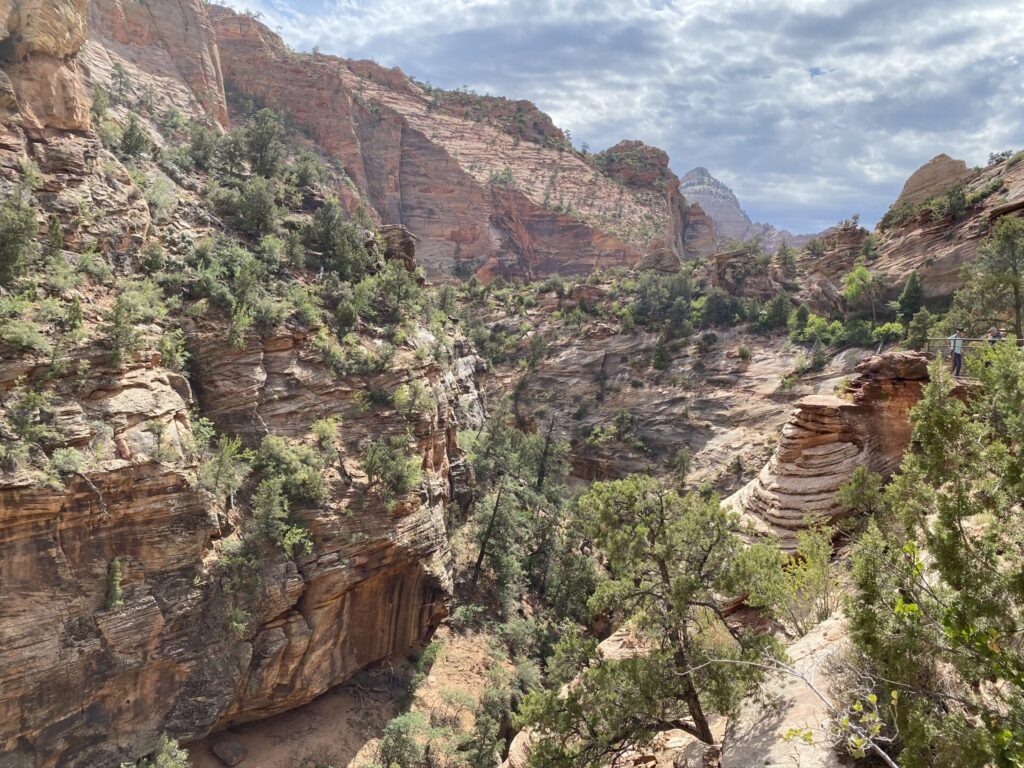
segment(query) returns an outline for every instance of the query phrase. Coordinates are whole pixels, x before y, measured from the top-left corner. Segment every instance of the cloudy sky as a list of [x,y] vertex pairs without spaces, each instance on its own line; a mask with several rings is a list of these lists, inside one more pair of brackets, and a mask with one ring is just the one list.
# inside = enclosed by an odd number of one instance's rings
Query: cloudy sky
[[481,93],[531,99],[571,133],[574,141],[599,151],[623,138],[637,138],[666,149],[678,174],[701,164],[732,187],[752,218],[796,231],[816,231],[856,212],[872,224],[886,209],[911,171],[941,151],[975,164],[984,164],[990,151],[1024,147],[1024,0],[229,0],[232,6],[258,12],[295,48],[375,60],[447,89],[467,86]]

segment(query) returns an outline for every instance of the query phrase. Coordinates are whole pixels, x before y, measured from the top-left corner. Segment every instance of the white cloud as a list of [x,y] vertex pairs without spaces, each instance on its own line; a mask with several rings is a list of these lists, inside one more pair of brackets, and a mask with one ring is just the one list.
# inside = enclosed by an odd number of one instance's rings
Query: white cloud
[[817,229],[857,211],[874,221],[897,194],[907,174],[941,151],[980,165],[991,151],[1024,145],[1024,74],[1022,6],[1019,0],[923,0],[913,3],[890,0],[231,0],[234,6],[260,12],[294,47],[376,60],[443,87],[469,86],[480,91],[533,100],[579,141],[600,149],[622,138],[640,138],[668,149],[678,174],[702,164],[731,185],[752,217],[797,230]]

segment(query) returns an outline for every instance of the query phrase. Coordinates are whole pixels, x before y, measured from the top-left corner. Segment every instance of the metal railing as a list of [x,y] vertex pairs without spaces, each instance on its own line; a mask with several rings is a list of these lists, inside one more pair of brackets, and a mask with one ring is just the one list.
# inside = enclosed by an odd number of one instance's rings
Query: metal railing
[[[1003,343],[1013,344],[1020,348],[1024,347],[1024,339],[1016,339],[1011,336],[994,342],[988,338],[973,338],[961,337],[964,363],[970,358],[978,356],[994,344]],[[931,338],[927,340],[926,352],[940,358],[947,360],[951,359],[953,342],[948,336],[939,338]]]

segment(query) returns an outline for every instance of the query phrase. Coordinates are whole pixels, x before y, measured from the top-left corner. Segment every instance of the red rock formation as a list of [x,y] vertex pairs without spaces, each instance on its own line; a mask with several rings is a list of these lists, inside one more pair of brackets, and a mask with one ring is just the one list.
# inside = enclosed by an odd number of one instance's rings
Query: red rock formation
[[433,275],[478,272],[484,277],[497,274],[533,278],[554,272],[579,273],[601,266],[633,265],[649,254],[665,249],[677,259],[697,255],[709,239],[707,221],[686,206],[663,152],[645,147],[654,175],[640,174],[631,186],[623,187],[565,147],[564,138],[534,106],[462,94],[436,99],[397,71],[329,56],[293,54],[258,20],[215,7],[209,9],[217,35],[225,77],[232,87],[290,115],[327,152],[339,160],[385,224],[404,224],[418,239],[419,260]]
[[0,0],[0,123],[7,123],[16,117],[21,126],[33,136],[40,137],[49,129],[83,130],[89,127],[91,99],[82,86],[77,59],[77,55],[85,41],[86,30],[85,17],[87,0]]
[[964,160],[955,160],[945,154],[939,154],[915,171],[906,181],[894,205],[919,205],[928,198],[941,194],[954,185],[971,179],[976,173],[968,169]]
[[836,504],[835,495],[840,486],[849,481],[857,467],[864,466],[886,477],[896,470],[912,436],[908,412],[920,398],[922,388],[928,377],[927,357],[920,353],[902,352],[873,357],[857,365],[859,376],[849,388],[850,400],[828,395],[813,395],[801,399],[783,430],[778,448],[758,476],[725,502],[775,535],[784,549],[795,548],[795,533],[813,524],[835,522],[849,513]]
[[[139,0],[92,0],[89,11],[90,38],[95,42],[87,57],[96,80],[107,80],[113,61],[117,61],[133,74],[133,92],[151,88],[160,101],[182,102],[185,94],[165,92],[168,87],[179,92],[183,83],[190,91],[190,96],[202,110],[223,126],[227,126],[228,118],[219,53],[214,32],[202,0],[165,0],[156,4]],[[186,103],[177,103],[177,108],[192,111]]]

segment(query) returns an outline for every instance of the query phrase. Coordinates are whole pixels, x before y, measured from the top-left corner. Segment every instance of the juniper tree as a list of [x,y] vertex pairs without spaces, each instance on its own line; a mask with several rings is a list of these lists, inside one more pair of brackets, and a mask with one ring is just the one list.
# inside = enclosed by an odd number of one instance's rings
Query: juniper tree
[[589,768],[610,764],[630,749],[645,747],[658,732],[680,728],[708,744],[714,740],[707,716],[712,712],[733,713],[743,696],[764,674],[760,666],[727,662],[765,661],[778,653],[770,637],[738,627],[724,616],[724,596],[740,594],[767,566],[776,567],[778,553],[762,546],[745,547],[736,534],[738,520],[715,499],[705,500],[693,493],[682,496],[648,477],[636,476],[624,480],[594,484],[577,504],[584,529],[606,562],[606,572],[592,600],[592,608],[612,612],[619,623],[631,627],[644,650],[630,658],[611,660],[596,653],[596,645],[569,638],[574,649],[561,648],[562,655],[574,657],[581,669],[573,686],[530,694],[522,708],[522,720],[536,728],[537,739],[532,764],[540,768],[571,765]]
[[954,381],[941,365],[934,363],[922,399],[912,412],[914,450],[906,454],[901,469],[886,489],[882,512],[857,546],[854,558],[855,593],[848,608],[852,639],[868,660],[878,700],[899,702],[885,712],[900,749],[899,763],[907,768],[973,768],[1020,765],[1024,758],[1024,580],[1021,566],[1024,556],[1024,361],[1011,345],[1000,345],[985,352],[984,364],[973,367],[981,385],[966,402],[953,395]]

